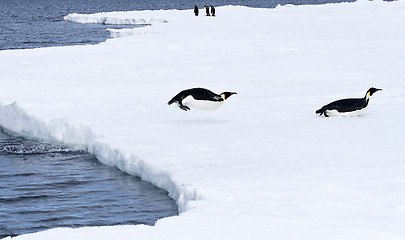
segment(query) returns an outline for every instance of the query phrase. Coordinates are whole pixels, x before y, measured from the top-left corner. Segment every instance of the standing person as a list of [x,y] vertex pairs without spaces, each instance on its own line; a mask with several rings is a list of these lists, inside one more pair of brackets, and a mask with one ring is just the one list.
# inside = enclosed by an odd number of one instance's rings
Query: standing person
[[195,17],[196,16],[200,15],[199,14],[199,10],[197,6],[198,5],[195,5],[194,10]]
[[206,16],[210,16],[209,10],[209,6],[204,6],[206,11]]
[[215,10],[214,6],[210,5],[211,9],[211,16],[215,16]]

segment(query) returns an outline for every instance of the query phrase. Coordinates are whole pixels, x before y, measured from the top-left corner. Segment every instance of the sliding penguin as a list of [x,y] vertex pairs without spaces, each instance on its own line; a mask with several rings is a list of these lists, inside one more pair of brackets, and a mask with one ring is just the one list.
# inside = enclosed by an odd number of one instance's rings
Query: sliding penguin
[[316,111],[316,114],[324,115],[325,117],[334,116],[358,116],[366,112],[368,108],[369,104],[369,99],[375,92],[383,90],[372,87],[366,93],[365,98],[355,98],[343,99],[332,102],[324,106],[320,109]]
[[218,95],[207,89],[201,88],[193,88],[191,89],[183,90],[171,99],[168,103],[168,105],[176,102],[182,110],[190,110],[190,107],[199,109],[204,110],[214,110],[219,108],[224,102],[228,98],[232,95],[238,93],[234,92],[224,92]]

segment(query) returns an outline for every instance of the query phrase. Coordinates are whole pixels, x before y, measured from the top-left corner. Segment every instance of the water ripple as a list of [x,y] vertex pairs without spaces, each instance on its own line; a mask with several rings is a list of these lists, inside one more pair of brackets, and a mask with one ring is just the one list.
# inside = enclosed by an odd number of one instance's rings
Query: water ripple
[[55,145],[44,143],[29,144],[16,142],[18,143],[7,143],[5,144],[0,142],[0,154],[25,154],[23,155],[32,154],[38,154],[61,153],[74,153],[81,154],[86,152],[83,150],[78,150],[62,145]]
[[11,198],[0,198],[0,203],[6,203],[23,202],[32,201],[32,200],[48,198],[51,197],[48,195],[36,195],[32,196],[23,196]]

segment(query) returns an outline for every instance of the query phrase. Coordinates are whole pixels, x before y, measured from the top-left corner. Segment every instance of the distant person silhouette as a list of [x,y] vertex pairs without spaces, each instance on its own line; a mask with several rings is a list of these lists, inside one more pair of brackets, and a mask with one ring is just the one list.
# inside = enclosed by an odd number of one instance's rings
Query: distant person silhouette
[[210,16],[209,7],[210,6],[204,6],[204,7],[206,11],[206,16]]
[[195,17],[196,16],[200,15],[199,14],[199,10],[197,6],[198,5],[195,5],[194,10]]
[[215,10],[214,6],[210,5],[211,9],[211,16],[215,16]]

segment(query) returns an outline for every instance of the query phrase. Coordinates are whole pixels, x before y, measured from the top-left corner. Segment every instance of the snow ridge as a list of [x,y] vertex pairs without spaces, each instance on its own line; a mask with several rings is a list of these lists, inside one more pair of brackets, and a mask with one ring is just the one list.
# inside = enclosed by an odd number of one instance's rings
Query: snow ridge
[[196,192],[188,189],[172,180],[172,178],[169,173],[151,166],[144,161],[133,155],[125,154],[118,149],[113,148],[99,140],[89,127],[83,125],[71,120],[64,119],[52,120],[48,122],[44,121],[26,113],[24,109],[15,102],[6,106],[0,103],[0,127],[7,132],[17,134],[29,138],[35,138],[50,142],[56,142],[71,145],[81,150],[85,150],[94,155],[103,164],[117,167],[121,170],[149,182],[158,187],[167,191],[172,198],[177,202],[178,206],[179,212],[184,212],[190,208],[188,202],[196,200],[200,198]]
[[151,183],[157,187],[166,190],[171,198],[172,198],[177,202],[179,213],[183,212],[190,209],[189,201],[194,201],[200,199],[200,196],[195,191],[187,189],[184,186],[173,181],[169,173],[160,169],[155,169],[144,161],[133,155],[127,155],[116,149],[112,148],[103,142],[96,141],[89,145],[88,151],[92,154],[94,154],[99,161],[105,165],[118,167],[120,170],[132,175],[139,177],[143,180]]
[[143,17],[142,16],[138,17],[128,18],[103,17],[96,14],[91,15],[74,13],[66,16],[64,18],[65,21],[69,21],[78,23],[87,24],[92,24],[115,25],[151,25],[155,23],[167,23],[168,21],[163,18],[145,17],[147,16]]
[[83,148],[95,139],[95,134],[88,127],[78,123],[73,120],[63,119],[57,119],[46,122],[28,114],[21,108],[17,102],[7,105],[2,105],[0,102],[0,127],[4,128],[7,132],[16,133],[28,138],[36,138],[46,140],[52,142],[58,142],[76,146]]

